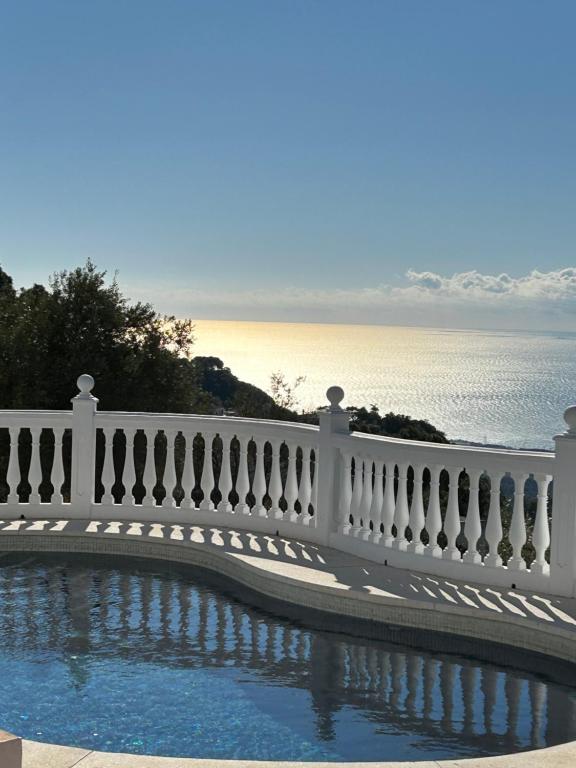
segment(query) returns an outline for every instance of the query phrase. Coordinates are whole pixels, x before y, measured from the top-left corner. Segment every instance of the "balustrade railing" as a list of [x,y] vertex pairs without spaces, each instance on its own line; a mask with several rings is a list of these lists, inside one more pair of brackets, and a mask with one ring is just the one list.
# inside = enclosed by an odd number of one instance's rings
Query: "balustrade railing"
[[319,426],[240,418],[98,411],[91,376],[83,375],[70,412],[0,411],[0,514],[4,519],[69,517],[120,520],[213,523],[320,542],[386,565],[501,586],[536,589],[555,594],[574,595],[576,587],[576,407],[566,410],[567,432],[557,437],[555,453],[485,449],[395,439],[349,432],[349,414],[339,407],[344,394],[338,386],[328,389],[329,407],[319,412]]

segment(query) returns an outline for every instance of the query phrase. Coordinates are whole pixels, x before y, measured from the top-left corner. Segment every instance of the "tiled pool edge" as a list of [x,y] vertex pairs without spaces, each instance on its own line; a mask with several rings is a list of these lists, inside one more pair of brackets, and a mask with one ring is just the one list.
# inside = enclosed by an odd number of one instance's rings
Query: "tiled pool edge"
[[[329,613],[427,630],[446,632],[466,637],[502,643],[576,663],[576,629],[552,626],[544,622],[512,615],[496,615],[490,611],[447,603],[436,603],[394,595],[373,594],[344,586],[326,585],[326,571],[307,564],[304,578],[295,576],[298,568],[285,563],[274,563],[265,557],[254,560],[230,551],[181,539],[141,540],[123,533],[79,533],[77,522],[73,531],[56,533],[37,530],[0,531],[0,551],[67,552],[136,556],[200,566],[219,573],[252,590],[278,600]],[[261,761],[231,761],[196,759],[147,757],[93,752],[72,747],[60,747],[24,741],[23,768],[70,768],[77,765],[86,768],[213,768],[220,765],[235,768],[296,767],[333,766],[331,768],[361,766],[376,768],[380,763],[304,763]],[[516,768],[520,766],[572,766],[576,764],[576,742],[551,748],[497,757],[411,763],[381,763],[386,768],[416,765],[422,768],[441,766],[445,768]],[[358,558],[349,558],[349,564],[344,563],[341,568],[357,568],[363,564]],[[406,572],[387,568],[386,573],[405,580]]]

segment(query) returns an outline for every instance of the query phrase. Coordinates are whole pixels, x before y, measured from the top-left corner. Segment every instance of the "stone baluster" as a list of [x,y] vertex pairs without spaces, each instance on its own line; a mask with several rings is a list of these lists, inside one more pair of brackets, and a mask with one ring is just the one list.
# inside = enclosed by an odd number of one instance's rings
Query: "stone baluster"
[[176,502],[174,496],[174,491],[177,485],[177,478],[175,460],[175,441],[178,431],[173,429],[166,429],[164,432],[166,440],[166,455],[163,479],[163,483],[165,494],[161,504],[165,508],[171,508],[176,506]]
[[396,538],[394,544],[397,549],[401,551],[406,551],[408,544],[406,537],[406,530],[409,520],[409,514],[407,492],[407,477],[408,463],[404,462],[398,465],[398,487],[394,517],[394,521],[397,531]]
[[310,520],[309,510],[312,497],[311,470],[311,448],[307,447],[302,447],[302,461],[300,481],[298,492],[298,500],[300,504],[301,510],[299,521],[305,525],[309,524]]
[[100,504],[109,505],[114,505],[114,500],[112,490],[115,483],[115,478],[113,452],[114,437],[116,433],[116,427],[103,427],[104,443],[104,460],[101,481],[104,489]]
[[353,519],[352,526],[350,530],[350,535],[357,537],[361,529],[360,520],[360,509],[363,487],[363,460],[357,454],[354,458],[354,482],[352,494],[351,509],[351,515]]
[[280,448],[282,444],[280,440],[271,440],[272,456],[272,463],[268,491],[271,501],[271,507],[269,511],[271,517],[275,519],[282,519],[284,514],[280,506],[280,501],[283,492],[281,475],[280,470]]
[[51,501],[55,504],[61,505],[64,501],[62,490],[65,481],[65,477],[62,450],[62,445],[64,428],[53,428],[54,438],[54,450],[53,461],[51,471],[51,481],[54,489]]
[[524,473],[513,473],[514,485],[514,500],[511,525],[510,524],[509,538],[513,553],[507,564],[509,570],[521,571],[526,570],[526,563],[522,556],[522,549],[526,541],[526,529],[524,505],[524,488],[528,475]]
[[438,536],[442,528],[442,522],[440,502],[440,476],[443,469],[443,465],[434,465],[430,470],[430,485],[429,500],[426,517],[426,528],[429,538],[429,543],[426,549],[426,555],[438,558],[442,558],[442,550],[438,542]]
[[32,442],[32,448],[29,472],[29,482],[31,489],[29,499],[29,504],[40,504],[41,500],[39,491],[39,487],[42,481],[42,475],[40,461],[40,436],[42,431],[42,427],[30,427]]
[[264,464],[264,458],[265,440],[261,438],[255,439],[256,447],[256,463],[252,489],[255,497],[255,503],[251,514],[261,517],[267,517],[267,511],[263,501],[267,491]]
[[145,490],[145,495],[143,499],[143,505],[147,507],[152,507],[156,506],[156,500],[153,493],[157,483],[157,478],[155,452],[155,445],[157,433],[157,429],[154,428],[145,430],[146,442],[145,465],[144,464],[143,482]]
[[349,452],[341,455],[342,469],[340,479],[339,520],[338,532],[344,535],[348,535],[351,529],[350,520],[352,497],[352,456]]
[[421,534],[425,524],[425,517],[423,501],[423,472],[425,468],[423,464],[413,465],[413,493],[409,516],[409,526],[412,532],[412,540],[408,546],[407,550],[416,554],[422,554],[424,551],[424,545],[421,539]]
[[9,492],[7,500],[8,504],[19,504],[19,499],[18,488],[21,478],[21,471],[19,459],[19,445],[20,427],[9,427],[10,441],[10,450],[6,481],[9,487]]
[[250,513],[250,508],[247,502],[246,498],[250,490],[250,481],[248,467],[248,447],[250,440],[250,436],[239,436],[239,461],[238,472],[236,482],[236,489],[239,499],[235,509],[236,513],[247,515]]
[[[298,498],[297,467],[297,445],[291,442],[287,444],[288,452],[288,467],[286,479],[286,484],[284,494],[287,504],[287,517],[290,522],[298,522],[298,514],[295,508],[295,504]],[[304,470],[304,461],[302,464],[302,470]]]
[[218,480],[218,485],[221,495],[221,499],[218,504],[217,509],[222,512],[232,512],[232,504],[230,503],[229,496],[233,488],[232,477],[230,462],[230,451],[231,435],[221,435],[222,449],[221,471]]
[[131,428],[124,428],[125,438],[126,438],[125,461],[123,472],[122,481],[125,490],[122,499],[122,505],[134,506],[133,490],[136,483],[136,477],[134,461],[134,441],[135,429]]
[[214,505],[211,497],[214,487],[213,456],[212,458],[214,434],[208,432],[203,434],[204,442],[204,458],[201,481],[201,489],[203,493],[203,498],[200,504],[200,510],[214,510]]
[[363,477],[362,494],[360,502],[360,508],[359,513],[361,528],[359,534],[359,538],[366,541],[370,539],[371,534],[370,521],[370,512],[373,492],[372,481],[373,461],[364,457],[363,462]]
[[531,571],[535,573],[544,574],[549,574],[550,568],[545,558],[546,551],[550,544],[550,531],[548,519],[548,490],[552,477],[548,475],[539,474],[534,477],[538,485],[537,508],[532,538],[533,543],[536,553],[535,559],[531,566]]
[[457,561],[461,559],[461,554],[456,545],[456,540],[461,530],[459,510],[458,490],[459,488],[459,478],[461,471],[461,467],[448,467],[449,477],[449,494],[447,508],[444,523],[444,530],[447,540],[447,546],[443,553],[444,559]]
[[393,545],[394,537],[392,532],[392,528],[394,523],[395,505],[396,505],[394,488],[396,463],[389,461],[386,464],[386,471],[384,497],[383,503],[382,514],[383,531],[382,538],[382,544],[389,547]]
[[484,560],[484,565],[495,567],[502,567],[502,560],[498,550],[502,537],[501,500],[500,501],[502,473],[495,473],[490,476],[491,483],[490,502],[488,516],[485,532],[485,537],[489,547],[489,552]]
[[469,500],[464,529],[464,533],[466,537],[468,546],[463,558],[465,562],[477,564],[481,564],[481,556],[477,548],[478,541],[482,532],[479,504],[479,483],[482,470],[474,469],[468,469],[469,485]]
[[383,472],[384,462],[380,458],[374,461],[374,486],[372,495],[371,506],[369,515],[373,525],[371,540],[374,543],[379,543],[382,537],[381,528],[383,516]]
[[[311,467],[313,464],[314,470],[311,492],[311,498],[310,502],[313,509],[313,516],[308,515],[304,519],[303,524],[318,528],[319,512],[318,496],[319,480],[318,448],[314,449],[314,462],[311,461]],[[327,528],[325,524],[323,528]]]

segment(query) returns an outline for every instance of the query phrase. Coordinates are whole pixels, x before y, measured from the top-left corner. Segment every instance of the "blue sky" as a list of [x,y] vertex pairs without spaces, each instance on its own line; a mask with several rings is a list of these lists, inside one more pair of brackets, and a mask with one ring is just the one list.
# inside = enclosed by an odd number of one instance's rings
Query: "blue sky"
[[100,267],[120,271],[120,282],[130,296],[152,300],[161,310],[195,317],[379,322],[576,329],[576,57],[574,39],[576,4],[571,0],[312,0],[25,1],[2,4],[0,16],[0,261],[22,286],[92,258]]

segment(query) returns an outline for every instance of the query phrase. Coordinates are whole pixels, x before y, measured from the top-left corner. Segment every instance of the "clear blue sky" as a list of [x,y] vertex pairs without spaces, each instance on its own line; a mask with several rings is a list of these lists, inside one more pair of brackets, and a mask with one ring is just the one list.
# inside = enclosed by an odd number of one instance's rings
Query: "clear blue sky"
[[[576,1],[567,0],[101,0],[25,0],[3,4],[0,19],[0,261],[21,285],[45,280],[49,273],[91,259],[111,271],[119,269],[121,284],[131,296],[151,299],[163,310],[191,316],[410,322],[519,326],[531,318],[538,326],[576,328],[576,276],[561,270],[575,267],[576,217]],[[511,277],[511,283],[489,283],[503,272]],[[459,273],[480,272],[470,280]]]

